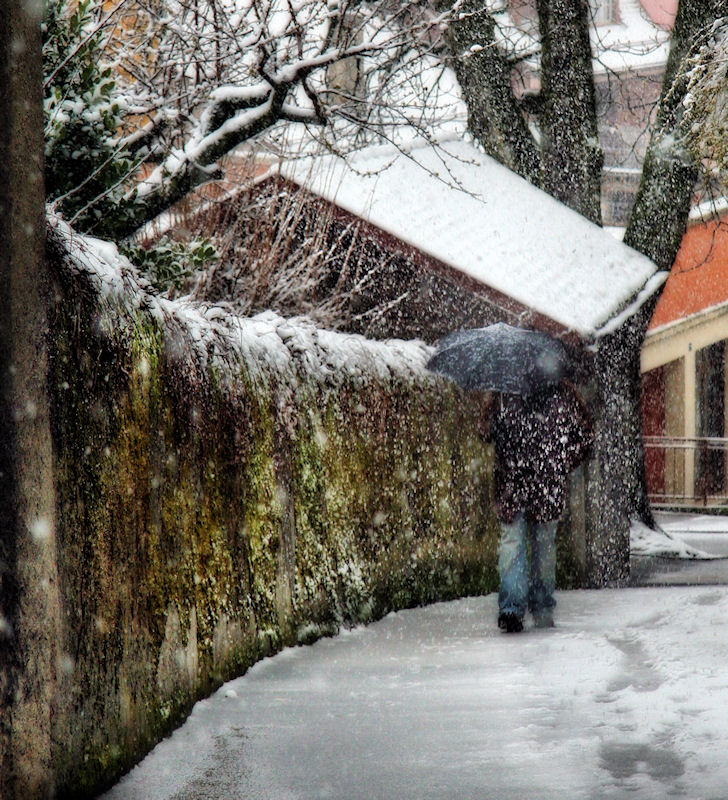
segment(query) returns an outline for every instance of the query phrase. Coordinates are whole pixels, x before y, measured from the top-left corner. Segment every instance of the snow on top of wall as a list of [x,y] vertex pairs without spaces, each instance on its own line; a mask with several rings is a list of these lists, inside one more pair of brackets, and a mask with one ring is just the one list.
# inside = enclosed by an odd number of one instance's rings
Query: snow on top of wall
[[398,150],[388,146],[370,147],[343,159],[332,155],[281,164],[280,174],[424,253],[505,294],[587,339],[592,337],[639,294],[658,269],[652,261],[613,238],[610,234],[485,155],[462,136],[443,139],[437,148],[418,140]]
[[421,378],[426,373],[425,365],[433,350],[422,342],[397,340],[373,341],[362,336],[345,334],[319,329],[305,318],[285,319],[270,311],[247,318],[234,314],[222,304],[202,304],[187,298],[172,300],[154,294],[147,282],[113,244],[76,233],[56,215],[48,214],[48,221],[51,232],[64,251],[65,268],[84,275],[99,298],[110,305],[117,304],[135,311],[144,310],[159,321],[165,336],[182,351],[191,355],[204,367],[210,362],[223,369],[223,375],[233,379],[239,377],[241,363],[253,379],[265,381],[271,377],[290,385],[309,378],[322,383],[336,384],[345,377],[380,380]]

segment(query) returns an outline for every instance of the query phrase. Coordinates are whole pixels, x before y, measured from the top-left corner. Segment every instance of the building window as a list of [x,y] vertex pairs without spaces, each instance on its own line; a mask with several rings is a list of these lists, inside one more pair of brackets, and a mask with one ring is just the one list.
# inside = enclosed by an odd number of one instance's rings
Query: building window
[[[725,437],[725,389],[726,375],[725,342],[722,341],[696,351],[696,435],[702,439]],[[697,454],[696,471],[696,490],[699,496],[708,496],[724,493],[726,484],[726,455],[724,449],[701,448]]]
[[595,25],[602,25],[611,23],[616,21],[616,0],[591,0],[593,17]]

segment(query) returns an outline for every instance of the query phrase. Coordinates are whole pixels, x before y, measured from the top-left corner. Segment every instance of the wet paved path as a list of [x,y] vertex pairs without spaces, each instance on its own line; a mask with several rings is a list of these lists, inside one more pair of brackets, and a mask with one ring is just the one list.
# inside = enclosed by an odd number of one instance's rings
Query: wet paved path
[[[468,599],[402,612],[306,648],[294,648],[264,661],[196,706],[189,720],[109,793],[103,800],[519,800],[654,800],[658,798],[724,800],[728,783],[728,671],[728,584],[728,571],[728,560],[687,562],[635,558],[635,581],[647,587],[558,593],[557,628],[505,635],[496,630],[496,595]],[[728,536],[689,542],[700,549],[728,550]]]
[[496,597],[473,598],[394,614],[377,623],[307,647],[289,650],[261,663],[196,706],[189,721],[106,796],[106,800],[568,800],[725,799],[728,782],[728,714],[728,587],[701,586],[560,592],[556,629],[504,636],[495,626]]

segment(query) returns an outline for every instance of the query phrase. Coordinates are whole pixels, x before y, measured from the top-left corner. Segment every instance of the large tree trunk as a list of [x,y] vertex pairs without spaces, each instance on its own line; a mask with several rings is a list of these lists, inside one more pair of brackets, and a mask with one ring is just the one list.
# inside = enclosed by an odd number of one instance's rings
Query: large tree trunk
[[488,154],[598,224],[601,219],[600,191],[603,156],[598,140],[587,0],[538,0],[542,45],[540,95],[531,105],[541,130],[541,141],[538,145],[529,131],[526,119],[513,90],[511,72],[512,66],[496,38],[494,20],[483,4],[474,0],[465,0],[448,26],[447,39],[450,55],[468,111],[468,127]]
[[539,0],[538,8],[541,37],[541,103],[540,124],[542,140],[543,188],[553,196],[597,224],[601,224],[601,179],[603,155],[598,139],[595,93],[589,32],[589,8],[586,0]]
[[494,21],[482,3],[477,0],[464,0],[447,29],[447,41],[451,59],[468,111],[468,128],[487,153],[535,185],[541,185],[541,163],[540,154],[514,96],[511,83],[511,68],[496,41]]
[[41,3],[9,0],[0,19],[0,118],[4,122],[0,144],[0,709],[0,797],[9,800],[52,797],[50,689],[56,669],[58,583],[55,553],[55,524],[45,340],[46,322],[44,267],[45,224],[43,174],[43,134],[40,45]]

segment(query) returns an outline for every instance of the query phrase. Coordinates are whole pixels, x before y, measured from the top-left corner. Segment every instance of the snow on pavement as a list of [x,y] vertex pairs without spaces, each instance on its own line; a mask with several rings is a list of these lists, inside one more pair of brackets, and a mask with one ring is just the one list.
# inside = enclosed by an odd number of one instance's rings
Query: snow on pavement
[[630,531],[631,546],[630,583],[634,586],[699,585],[719,584],[728,586],[728,518],[722,516],[694,513],[677,513],[659,512],[655,516],[659,528],[653,531],[635,520]]
[[662,520],[657,518],[658,530],[652,530],[643,523],[633,519],[630,531],[630,551],[632,556],[653,556],[677,559],[711,559],[715,556],[696,547],[691,545],[690,540],[684,535],[685,531],[675,530],[670,530],[662,524]]
[[715,800],[726,797],[728,720],[728,587],[700,586],[559,592],[556,628],[506,636],[496,629],[496,595],[466,599],[392,614],[381,621],[305,647],[291,649],[262,662],[196,706],[187,722],[105,796],[103,800],[309,800],[313,798],[459,800],[550,800],[685,797],[694,800]]

